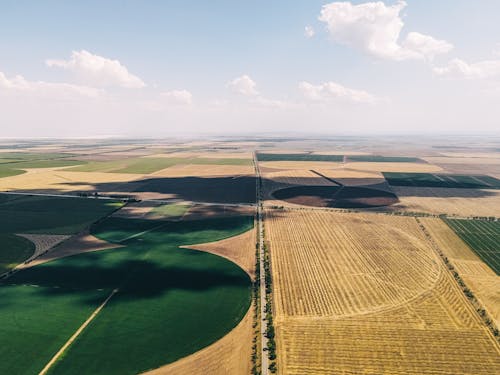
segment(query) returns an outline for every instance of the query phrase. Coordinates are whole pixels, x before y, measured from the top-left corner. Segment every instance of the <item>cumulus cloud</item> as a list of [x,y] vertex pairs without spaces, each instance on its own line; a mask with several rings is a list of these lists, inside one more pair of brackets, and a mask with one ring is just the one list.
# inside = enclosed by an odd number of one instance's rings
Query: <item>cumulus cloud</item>
[[95,98],[102,95],[104,91],[94,88],[65,83],[55,83],[40,81],[29,81],[19,74],[9,79],[5,74],[0,71],[0,93],[19,95],[31,95],[39,97],[44,97],[58,99],[67,99],[73,97],[84,97]]
[[255,96],[259,94],[256,88],[256,83],[247,75],[243,75],[236,78],[229,82],[226,87],[230,88],[233,92],[243,95],[248,96]]
[[305,26],[304,33],[305,37],[310,38],[311,38],[315,35],[315,31],[312,26]]
[[299,88],[306,99],[319,102],[337,100],[359,103],[373,103],[376,101],[376,97],[365,91],[348,88],[337,83],[333,82],[327,82],[316,85],[304,81],[299,83]]
[[106,87],[115,86],[127,88],[141,88],[146,86],[144,82],[138,77],[130,73],[127,68],[118,61],[110,59],[97,55],[91,53],[85,50],[73,51],[69,60],[64,60],[52,59],[46,60],[46,65],[50,67],[55,67],[67,70],[75,74],[80,80],[86,84],[98,87]]
[[500,60],[487,60],[474,63],[468,63],[460,59],[451,59],[446,66],[433,68],[434,73],[440,76],[451,78],[480,79],[500,78]]
[[363,51],[374,56],[391,60],[424,59],[432,60],[436,55],[449,52],[453,47],[450,43],[416,32],[411,32],[401,41],[400,36],[404,23],[399,13],[408,5],[403,1],[399,1],[393,5],[387,7],[382,1],[377,2],[370,2],[354,5],[349,2],[335,2],[324,5],[319,16],[319,20],[325,23],[330,34],[334,41]]
[[172,104],[183,105],[191,105],[192,103],[192,93],[186,90],[171,90],[173,91],[164,92],[160,94],[163,99],[167,102]]

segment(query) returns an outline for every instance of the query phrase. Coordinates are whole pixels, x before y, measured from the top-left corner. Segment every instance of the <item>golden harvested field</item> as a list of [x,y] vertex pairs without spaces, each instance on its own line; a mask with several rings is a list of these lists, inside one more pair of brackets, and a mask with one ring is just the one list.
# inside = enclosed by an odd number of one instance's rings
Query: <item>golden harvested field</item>
[[266,210],[266,234],[270,244],[277,339],[279,373],[288,375],[321,374],[491,374],[500,372],[500,347],[487,330],[427,239],[414,218],[374,214],[339,213],[315,210],[286,211]]
[[438,218],[422,218],[420,220],[434,239],[439,247],[450,260],[468,286],[469,286],[493,319],[495,320],[497,327],[500,325],[500,277],[477,256],[447,224]]
[[345,167],[351,169],[367,171],[384,172],[416,172],[414,173],[423,172],[435,172],[442,171],[441,167],[431,164],[422,163],[400,162],[351,162],[345,164]]
[[211,243],[182,246],[185,248],[208,252],[214,254],[227,258],[238,265],[250,275],[253,279],[255,276],[255,255],[256,233],[255,228],[237,236]]
[[345,168],[336,168],[332,169],[321,169],[315,170],[325,176],[334,180],[344,185],[349,186],[356,186],[376,184],[385,183],[385,179],[383,175],[379,172],[354,170]]
[[198,157],[203,158],[214,158],[221,159],[228,158],[233,159],[231,158],[238,159],[253,159],[253,152],[216,152],[218,151],[210,152],[205,152],[183,151],[178,152],[152,154],[147,157],[162,157],[169,158],[173,157],[188,158]]
[[175,177],[198,176],[202,177],[213,176],[225,176],[248,175],[254,175],[254,167],[251,165],[213,165],[209,164],[207,165],[185,164],[183,165],[179,164],[158,171],[151,174],[151,176],[158,177]]
[[251,307],[241,322],[229,333],[221,339],[213,344],[191,355],[166,366],[144,373],[144,375],[246,375],[250,374],[251,368],[251,361],[253,330],[252,326],[253,322],[252,309]]
[[297,169],[306,170],[326,168],[334,168],[339,166],[342,164],[334,162],[310,161],[269,161],[265,162],[259,162],[259,167],[278,169]]
[[113,174],[98,172],[77,172],[51,168],[42,168],[40,169],[29,169],[26,173],[19,175],[2,178],[0,180],[0,191],[23,191],[34,190],[38,191],[51,190],[56,190],[64,192],[73,191],[85,191],[94,190],[96,185],[101,184],[106,184],[109,190],[113,189],[115,184],[117,189],[123,183],[139,179],[143,176],[135,174],[125,174],[113,173]]
[[432,188],[397,187],[393,185],[392,189],[401,202],[391,207],[395,210],[399,210],[417,212],[423,212],[435,214],[445,214],[463,216],[500,216],[500,190],[491,190]]

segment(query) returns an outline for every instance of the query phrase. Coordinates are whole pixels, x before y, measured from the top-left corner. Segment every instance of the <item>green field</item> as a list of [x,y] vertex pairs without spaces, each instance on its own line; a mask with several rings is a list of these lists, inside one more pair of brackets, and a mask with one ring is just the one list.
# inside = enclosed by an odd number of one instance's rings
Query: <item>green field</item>
[[168,222],[111,218],[93,226],[93,233],[103,239],[121,243],[124,247],[64,258],[18,272],[0,286],[0,342],[10,344],[0,346],[0,373],[30,374],[37,373],[90,314],[116,287],[120,289],[51,370],[50,374],[134,374],[169,363],[194,352],[221,338],[239,322],[249,308],[251,283],[247,274],[232,262],[208,253],[178,248],[179,245],[207,242],[239,234],[251,228],[253,224],[253,217],[235,217],[187,222]]
[[13,268],[17,265],[30,257],[34,253],[35,245],[30,241],[22,237],[16,236],[12,234],[0,233],[0,275]]
[[309,154],[281,154],[261,153],[257,154],[258,161],[262,162],[269,161],[317,161],[338,162],[342,162],[344,157],[343,155],[331,155]]
[[121,202],[88,198],[43,197],[41,196],[24,196],[12,194],[5,195],[0,193],[0,229],[0,233],[31,233],[54,234],[71,234],[76,233],[121,206]]
[[448,174],[416,173],[383,172],[383,174],[389,184],[393,186],[433,187],[455,188],[490,189],[500,189],[500,180],[486,175],[470,175]]
[[415,157],[403,157],[391,156],[369,155],[353,155],[348,157],[348,161],[351,162],[392,162],[390,163],[399,162],[412,162],[410,163],[419,162],[424,162],[420,159]]
[[188,211],[191,206],[190,204],[166,204],[154,208],[151,210],[150,215],[169,217],[171,218],[174,217],[181,217]]
[[95,172],[127,173],[138,174],[149,174],[172,166],[181,164],[218,165],[252,165],[251,159],[223,158],[189,158],[167,157],[144,157],[142,158],[132,158],[121,160],[90,162],[82,166],[71,168],[70,171]]
[[496,221],[496,222],[476,220],[445,219],[444,221],[468,244],[470,248],[474,250],[482,260],[486,263],[495,271],[497,275],[500,275],[500,222]]
[[35,168],[45,168],[68,167],[84,164],[87,162],[68,159],[74,155],[68,154],[46,153],[35,154],[37,153],[0,153],[0,178],[13,176],[25,173],[24,169]]

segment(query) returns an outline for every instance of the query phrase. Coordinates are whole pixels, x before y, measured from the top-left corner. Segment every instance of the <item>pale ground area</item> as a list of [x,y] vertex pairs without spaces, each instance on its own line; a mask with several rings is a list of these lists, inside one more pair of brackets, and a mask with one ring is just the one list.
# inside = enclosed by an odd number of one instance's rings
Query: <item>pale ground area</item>
[[181,248],[192,249],[206,252],[218,255],[228,259],[238,265],[254,279],[255,275],[255,260],[256,230],[254,228],[242,234],[218,241],[209,243],[181,246]]
[[0,191],[12,191],[16,190],[20,191],[37,190],[35,191],[52,190],[57,190],[62,192],[75,191],[88,191],[95,190],[95,185],[102,184],[106,184],[111,191],[116,183],[116,188],[123,183],[143,178],[143,175],[113,173],[113,174],[98,172],[79,172],[62,170],[61,168],[39,168],[35,169],[28,169],[26,173],[14,176],[6,177],[0,179]]
[[116,217],[120,217],[134,219],[145,219],[155,207],[161,206],[163,203],[159,202],[145,201],[137,202],[128,204],[119,210],[115,211],[111,216]]
[[321,169],[315,170],[328,178],[330,178],[343,185],[350,186],[357,186],[379,184],[386,182],[384,177],[381,172],[353,170],[346,168],[336,168],[332,169]]
[[351,162],[345,164],[345,168],[357,170],[369,171],[388,172],[400,172],[417,173],[434,172],[438,172],[443,171],[441,167],[435,165],[423,163],[399,162]]
[[500,156],[495,157],[490,157],[486,158],[482,157],[427,157],[421,158],[429,163],[434,164],[468,164],[479,165],[477,164],[486,165],[496,165],[500,164]]
[[390,207],[390,210],[400,210],[414,212],[422,212],[434,214],[446,214],[458,216],[491,216],[500,217],[500,190],[486,190],[445,188],[401,187],[392,186],[392,189],[399,198],[400,202]]
[[414,218],[374,214],[339,213],[315,210],[286,211],[266,210],[266,236],[270,243],[275,309],[275,321],[278,355],[278,373],[283,375],[326,374],[389,374],[393,375],[480,374],[489,375],[500,372],[500,346],[487,329],[446,268]]
[[443,152],[440,154],[447,157],[460,158],[496,158],[500,159],[500,153],[498,152]]
[[312,161],[267,161],[265,162],[259,162],[259,167],[278,169],[289,169],[310,170],[326,168],[334,168],[342,165],[338,162],[334,162]]
[[344,155],[348,156],[359,155],[370,155],[372,154],[368,152],[358,151],[347,151],[337,150],[335,151],[316,151],[312,152],[312,154],[317,155]]
[[253,156],[252,152],[224,152],[212,151],[214,152],[200,152],[186,151],[184,152],[180,151],[178,152],[166,153],[152,154],[147,157],[153,157],[157,158],[162,157],[168,158],[175,157],[192,157],[209,158],[222,159],[226,158],[243,159],[247,159],[251,160]]
[[184,214],[183,219],[186,220],[194,220],[208,218],[223,217],[232,216],[251,215],[255,215],[255,207],[251,206],[237,206],[215,205],[211,205],[195,204]]
[[35,251],[33,255],[28,259],[30,260],[35,258],[39,256],[57,245],[70,237],[71,236],[65,235],[61,235],[39,234],[17,234],[15,235],[23,237],[35,244]]
[[215,165],[211,164],[207,165],[187,164],[179,164],[158,171],[151,174],[149,176],[158,177],[182,177],[193,176],[197,177],[220,176],[229,176],[250,175],[254,175],[254,167],[251,165]]
[[464,241],[444,222],[438,218],[422,218],[421,221],[434,239],[439,247],[449,259],[467,285],[485,308],[493,319],[498,327],[500,326],[500,277],[472,251]]
[[253,331],[252,325],[254,320],[251,307],[241,322],[232,331],[216,342],[209,346],[191,355],[181,359],[173,363],[145,373],[145,375],[245,375],[250,374],[251,368],[251,362]]
[[82,253],[90,252],[109,249],[122,247],[122,245],[118,245],[106,242],[95,237],[87,231],[81,233],[74,236],[55,247],[50,251],[42,255],[28,264],[24,265],[24,267],[30,267],[57,259]]

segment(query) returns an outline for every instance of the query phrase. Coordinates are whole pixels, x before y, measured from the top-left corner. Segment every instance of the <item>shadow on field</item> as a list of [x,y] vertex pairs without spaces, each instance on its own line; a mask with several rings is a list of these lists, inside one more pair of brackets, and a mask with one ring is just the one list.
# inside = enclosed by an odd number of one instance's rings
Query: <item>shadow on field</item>
[[[82,292],[99,289],[108,290],[119,288],[119,298],[113,301],[123,301],[153,298],[175,290],[199,292],[223,286],[240,288],[250,286],[250,280],[246,273],[235,269],[226,271],[219,268],[213,269],[201,269],[173,266],[162,267],[149,260],[125,260],[111,267],[99,264],[95,264],[91,266],[79,266],[57,262],[20,271],[6,280],[0,282],[0,286],[17,285],[32,285],[37,287],[36,292],[44,296],[54,296]],[[85,303],[92,305],[102,302],[102,296],[86,300]],[[196,257],[203,256],[203,253],[186,251],[189,257]],[[7,306],[10,302],[4,298],[1,302],[1,306]]]

